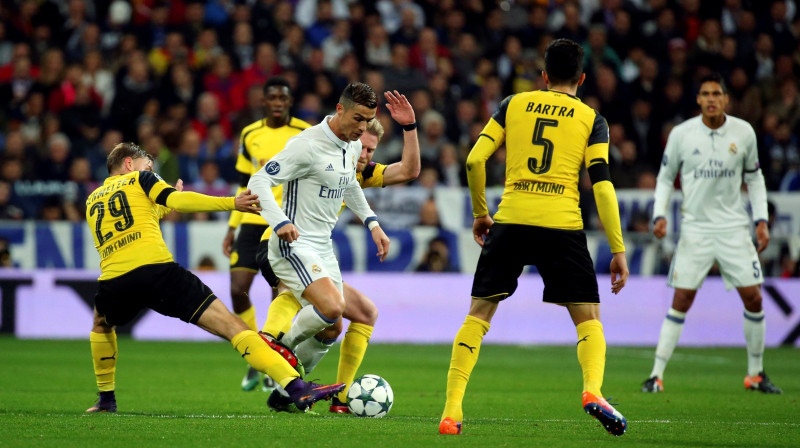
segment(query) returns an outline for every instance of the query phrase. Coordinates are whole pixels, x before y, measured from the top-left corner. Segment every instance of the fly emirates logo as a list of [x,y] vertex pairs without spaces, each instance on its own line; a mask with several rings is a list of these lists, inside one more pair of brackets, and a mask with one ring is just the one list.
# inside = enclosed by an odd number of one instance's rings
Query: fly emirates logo
[[320,185],[319,197],[323,198],[332,199],[341,199],[342,198],[347,185],[350,183],[351,179],[349,176],[341,176],[339,179],[338,188],[330,188],[324,185]]
[[724,168],[724,161],[713,159],[709,159],[706,165],[696,168],[694,171],[693,177],[696,179],[713,179],[734,177],[736,173],[733,169]]

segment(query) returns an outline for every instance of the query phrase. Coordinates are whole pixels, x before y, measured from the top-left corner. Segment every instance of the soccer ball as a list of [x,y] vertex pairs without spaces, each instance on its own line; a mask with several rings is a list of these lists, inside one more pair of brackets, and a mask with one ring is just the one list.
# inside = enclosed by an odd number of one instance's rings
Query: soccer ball
[[391,387],[384,379],[379,376],[371,374],[367,374],[356,379],[351,386],[347,394],[348,406],[352,414],[359,417],[365,417],[380,418],[386,415],[390,410],[393,404],[393,392]]

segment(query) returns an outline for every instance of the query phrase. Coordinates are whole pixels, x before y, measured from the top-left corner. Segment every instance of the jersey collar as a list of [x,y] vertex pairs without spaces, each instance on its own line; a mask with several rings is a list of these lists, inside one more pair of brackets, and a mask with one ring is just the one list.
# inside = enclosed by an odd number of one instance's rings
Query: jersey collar
[[581,101],[578,97],[565,92],[554,90],[549,89],[545,88],[546,89],[540,89],[540,91],[553,93],[565,95],[576,100]]
[[335,133],[332,130],[329,125],[329,121],[333,118],[333,114],[328,116],[326,116],[322,123],[322,129],[325,134],[335,145],[341,149],[345,149],[348,145],[349,142],[346,142],[337,137]]
[[714,135],[723,136],[725,135],[730,122],[730,117],[725,113],[725,120],[722,126],[716,129],[711,129],[703,122],[702,115],[700,117],[700,123],[704,132],[709,135]]

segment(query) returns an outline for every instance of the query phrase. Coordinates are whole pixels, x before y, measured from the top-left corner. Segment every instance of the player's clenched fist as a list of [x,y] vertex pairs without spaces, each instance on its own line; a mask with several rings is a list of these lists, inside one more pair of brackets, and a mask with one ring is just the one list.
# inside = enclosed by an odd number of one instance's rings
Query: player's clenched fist
[[296,228],[293,223],[288,223],[279,227],[275,232],[279,239],[291,243],[299,238],[299,232]]

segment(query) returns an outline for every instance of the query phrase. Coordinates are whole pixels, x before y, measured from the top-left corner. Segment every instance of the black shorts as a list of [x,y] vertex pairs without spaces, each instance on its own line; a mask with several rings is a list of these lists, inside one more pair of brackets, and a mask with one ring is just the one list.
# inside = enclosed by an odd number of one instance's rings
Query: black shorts
[[241,224],[239,232],[234,243],[233,251],[230,258],[231,262],[230,267],[231,270],[246,270],[255,273],[258,271],[258,264],[256,261],[256,254],[261,238],[268,227],[267,225],[247,224]]
[[256,261],[260,271],[267,282],[272,288],[277,288],[280,281],[272,269],[268,257],[268,246],[269,240],[263,240],[259,243],[256,255]]
[[518,278],[526,265],[536,265],[544,283],[543,301],[560,304],[575,303],[599,303],[598,287],[592,260],[588,252],[585,234],[582,230],[564,230],[525,225],[495,223],[491,228],[480,255],[472,287],[472,297],[478,299],[502,300],[513,294],[518,285]]
[[98,291],[95,297],[95,306],[99,314],[104,317],[108,324],[119,326],[124,325],[134,319],[141,310],[148,308],[166,316],[175,317],[192,324],[196,323],[205,310],[216,298],[215,294],[196,276],[175,262],[145,265],[113,279],[98,281]]

